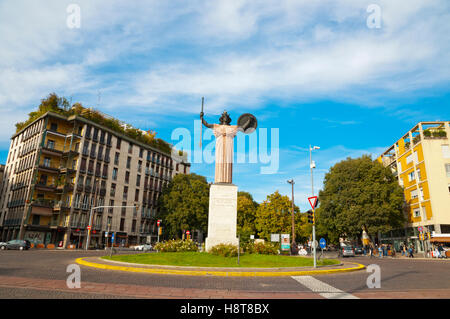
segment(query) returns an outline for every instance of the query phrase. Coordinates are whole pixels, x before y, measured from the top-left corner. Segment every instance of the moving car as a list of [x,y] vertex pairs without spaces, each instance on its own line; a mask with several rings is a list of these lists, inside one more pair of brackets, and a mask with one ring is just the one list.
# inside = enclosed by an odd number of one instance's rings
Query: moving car
[[342,249],[342,256],[345,257],[349,257],[349,256],[353,257],[355,256],[355,252],[353,247],[351,246],[344,246],[340,249]]
[[134,247],[135,250],[140,251],[145,251],[153,249],[151,248],[153,247],[149,244],[145,244],[143,245],[139,245]]
[[4,250],[5,248],[6,250],[6,244],[8,243],[4,242],[0,242],[0,249]]
[[359,246],[355,247],[354,250],[355,254],[356,254],[360,255],[364,253],[363,247]]
[[[5,249],[12,249],[23,250],[27,250],[31,247],[31,243],[27,240],[11,240],[6,243]],[[2,248],[3,250],[3,247]]]

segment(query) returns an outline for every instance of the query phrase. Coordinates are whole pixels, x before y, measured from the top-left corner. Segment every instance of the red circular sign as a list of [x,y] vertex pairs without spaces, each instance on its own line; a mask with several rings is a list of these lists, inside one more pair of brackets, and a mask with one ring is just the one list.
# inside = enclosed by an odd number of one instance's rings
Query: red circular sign
[[87,226],[87,229],[90,230],[91,228],[91,226]]
[[189,236],[190,232],[190,231],[186,231],[186,232]]

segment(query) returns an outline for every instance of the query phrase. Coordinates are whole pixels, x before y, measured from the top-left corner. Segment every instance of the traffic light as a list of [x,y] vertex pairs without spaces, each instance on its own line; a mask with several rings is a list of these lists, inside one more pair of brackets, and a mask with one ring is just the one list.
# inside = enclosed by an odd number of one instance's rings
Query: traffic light
[[312,210],[308,210],[310,211],[307,211],[308,217],[308,223],[313,224],[314,224],[314,214]]

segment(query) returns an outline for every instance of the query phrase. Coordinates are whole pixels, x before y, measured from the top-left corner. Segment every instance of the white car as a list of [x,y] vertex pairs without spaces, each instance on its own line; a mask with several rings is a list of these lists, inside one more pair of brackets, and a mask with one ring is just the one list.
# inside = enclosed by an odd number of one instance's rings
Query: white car
[[0,242],[0,249],[5,250],[6,248],[7,243],[5,242]]
[[145,244],[143,245],[139,245],[134,247],[135,250],[138,251],[145,251],[153,249],[151,248],[153,247],[149,244]]

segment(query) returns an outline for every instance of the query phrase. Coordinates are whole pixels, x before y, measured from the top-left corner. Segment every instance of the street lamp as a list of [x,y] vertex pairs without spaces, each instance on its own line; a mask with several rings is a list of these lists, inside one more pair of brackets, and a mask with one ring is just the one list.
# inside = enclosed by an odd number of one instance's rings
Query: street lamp
[[291,184],[292,188],[292,210],[291,214],[292,222],[291,220],[292,228],[292,243],[291,252],[293,247],[293,246],[295,243],[295,229],[294,212],[294,185],[295,183],[293,179],[291,179],[286,182],[290,184]]
[[[314,196],[314,192],[313,175],[313,168],[316,168],[315,163],[316,162],[312,161],[312,151],[314,150],[318,150],[321,148],[317,146],[310,147],[312,146],[310,144],[309,148],[310,152],[310,160],[311,180],[311,184],[312,196]],[[318,267],[317,266],[316,257],[316,245],[315,226],[315,222],[313,223],[312,232],[313,237],[312,242],[313,249],[314,263],[314,268]]]

